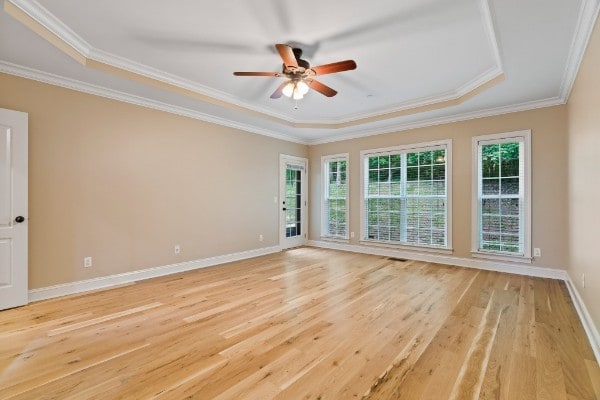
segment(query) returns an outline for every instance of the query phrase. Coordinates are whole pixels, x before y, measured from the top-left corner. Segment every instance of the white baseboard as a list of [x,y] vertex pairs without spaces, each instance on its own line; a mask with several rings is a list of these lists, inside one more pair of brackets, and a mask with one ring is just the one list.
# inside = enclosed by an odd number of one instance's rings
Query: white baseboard
[[567,272],[567,278],[565,281],[575,307],[596,357],[596,361],[600,364],[600,335],[597,328],[592,319],[577,289],[577,288],[570,277]]
[[213,266],[220,264],[242,260],[278,252],[281,250],[280,246],[273,246],[234,253],[174,264],[150,268],[119,274],[85,280],[29,290],[29,301],[36,301],[85,292],[93,290],[103,289],[147,279],[182,272]]
[[392,248],[358,245],[353,245],[334,242],[316,241],[308,241],[309,246],[332,249],[390,257],[403,258],[414,260],[486,270],[546,278],[563,280],[567,280],[567,275],[565,270],[551,268],[539,267],[517,263],[501,262],[470,258],[464,258],[448,255],[414,251],[392,249]]
[[[390,257],[405,258],[414,260],[510,273],[538,277],[564,280],[598,362],[600,362],[600,335],[580,295],[567,272],[563,270],[511,263],[502,263],[491,261],[450,256],[360,245],[353,245],[335,242],[315,241],[308,241],[307,245],[315,247],[339,250]],[[29,301],[36,301],[112,287],[152,278],[188,271],[251,258],[274,253],[281,251],[280,245],[235,253],[163,266],[150,268],[114,275],[35,289],[29,290]]]

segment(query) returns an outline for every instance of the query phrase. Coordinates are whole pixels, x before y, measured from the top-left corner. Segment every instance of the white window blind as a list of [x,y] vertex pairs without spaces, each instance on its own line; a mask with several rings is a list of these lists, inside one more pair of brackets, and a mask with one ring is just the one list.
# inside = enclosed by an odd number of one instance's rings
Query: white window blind
[[363,240],[399,244],[444,248],[449,248],[448,200],[449,142],[437,145],[418,145],[408,148],[386,149],[363,153]]
[[477,222],[475,236],[477,240],[474,247],[476,252],[497,253],[518,256],[529,257],[529,236],[528,217],[530,200],[529,199],[529,132],[518,132],[513,134],[486,136],[475,138],[477,174],[477,180],[474,184],[476,188]]
[[348,239],[348,155],[333,156],[323,157],[324,198],[323,209],[323,221],[322,236],[327,237]]

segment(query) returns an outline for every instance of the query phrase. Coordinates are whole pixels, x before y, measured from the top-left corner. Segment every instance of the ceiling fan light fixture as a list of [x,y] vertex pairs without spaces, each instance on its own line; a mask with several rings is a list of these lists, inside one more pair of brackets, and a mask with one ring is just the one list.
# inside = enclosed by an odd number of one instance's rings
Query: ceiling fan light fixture
[[328,97],[332,97],[336,95],[337,91],[313,78],[313,77],[357,69],[355,60],[346,60],[318,66],[311,68],[309,63],[305,60],[301,59],[302,53],[301,49],[292,47],[285,44],[276,44],[275,46],[283,63],[283,67],[281,73],[273,72],[234,72],[234,76],[247,76],[280,77],[288,79],[278,86],[276,90],[270,95],[271,99],[277,99],[283,96],[292,97],[296,100],[302,99],[311,89]]
[[297,83],[296,88],[302,95],[303,95],[307,94],[309,90],[309,86],[303,81],[301,80]]
[[295,86],[293,82],[290,81],[282,90],[283,95],[284,95],[287,97],[291,97],[293,94],[295,90]]
[[294,100],[298,100],[303,99],[304,95],[300,89],[299,88],[297,84],[293,92],[293,98]]

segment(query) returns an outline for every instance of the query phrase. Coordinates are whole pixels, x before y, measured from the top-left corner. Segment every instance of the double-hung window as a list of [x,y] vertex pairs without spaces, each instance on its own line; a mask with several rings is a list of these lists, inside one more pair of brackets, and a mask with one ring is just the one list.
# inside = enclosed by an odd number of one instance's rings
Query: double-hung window
[[326,156],[322,158],[322,168],[324,180],[324,192],[322,236],[328,238],[348,239],[348,154],[339,154],[341,155]]
[[472,249],[475,254],[491,256],[502,256],[530,258],[530,141],[530,130],[510,133],[473,137],[473,164],[476,168],[473,174],[473,208]]
[[362,184],[361,213],[362,241],[392,244],[451,249],[451,218],[449,214],[451,195],[451,187],[449,178],[451,174],[451,141],[438,142],[366,151],[361,152],[362,166]]

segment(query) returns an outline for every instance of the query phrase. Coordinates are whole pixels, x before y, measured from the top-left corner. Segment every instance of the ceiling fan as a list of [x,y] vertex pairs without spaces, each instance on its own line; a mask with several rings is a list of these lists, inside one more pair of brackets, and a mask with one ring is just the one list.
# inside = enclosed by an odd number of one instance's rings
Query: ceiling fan
[[357,65],[352,59],[314,67],[311,68],[309,63],[305,60],[301,59],[302,54],[302,50],[298,48],[293,48],[284,44],[276,44],[276,48],[283,61],[282,73],[270,72],[234,72],[234,76],[255,76],[278,77],[286,78],[286,81],[281,84],[270,97],[275,100],[283,95],[288,97],[292,97],[297,100],[302,98],[308,92],[310,88],[328,97],[334,97],[338,92],[313,78],[317,76],[352,70],[356,69]]

